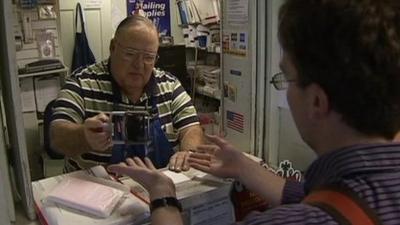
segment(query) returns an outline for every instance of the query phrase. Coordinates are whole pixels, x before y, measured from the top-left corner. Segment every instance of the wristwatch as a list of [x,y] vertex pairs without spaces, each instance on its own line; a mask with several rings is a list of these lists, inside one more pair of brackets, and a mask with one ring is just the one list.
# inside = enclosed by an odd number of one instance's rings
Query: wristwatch
[[162,198],[156,199],[152,201],[151,200],[150,207],[150,211],[151,213],[158,208],[162,207],[173,206],[171,207],[175,207],[180,211],[178,212],[182,212],[182,206],[178,199],[174,197],[166,197]]

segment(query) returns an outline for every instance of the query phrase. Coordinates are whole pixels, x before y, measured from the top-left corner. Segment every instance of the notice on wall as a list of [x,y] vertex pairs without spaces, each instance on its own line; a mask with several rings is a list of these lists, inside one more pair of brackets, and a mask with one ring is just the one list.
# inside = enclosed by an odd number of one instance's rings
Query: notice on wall
[[223,42],[222,44],[223,48],[223,52],[229,54],[245,57],[247,56],[248,48],[248,36],[247,32],[225,32],[223,35]]
[[237,89],[236,85],[233,84],[229,82],[224,82],[224,89],[223,87],[224,93],[224,97],[228,99],[233,102],[236,102],[237,96]]
[[226,1],[227,5],[226,18],[228,24],[232,26],[239,26],[243,27],[248,25],[248,9],[249,1],[247,0],[228,0],[230,1]]
[[171,32],[170,9],[170,0],[127,0],[127,10],[128,16],[135,14],[135,9],[140,8],[144,11],[146,16],[155,24],[158,29],[160,36],[171,36]]
[[60,78],[57,76],[53,76],[49,77],[45,77],[35,78],[34,82],[35,90],[36,110],[39,112],[44,112],[45,109],[48,103],[56,98],[60,89]]
[[103,0],[86,0],[85,4],[86,3],[85,7],[86,6],[85,8],[101,8],[102,2],[103,4]]
[[33,80],[30,76],[30,78],[26,78],[20,79],[20,92],[22,107],[22,112],[32,112],[36,111],[35,97],[34,92]]

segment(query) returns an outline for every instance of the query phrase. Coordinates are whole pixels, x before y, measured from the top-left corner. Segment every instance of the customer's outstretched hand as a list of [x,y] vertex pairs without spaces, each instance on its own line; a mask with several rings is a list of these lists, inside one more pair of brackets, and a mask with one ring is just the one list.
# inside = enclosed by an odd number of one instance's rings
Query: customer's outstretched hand
[[108,170],[113,173],[127,175],[140,184],[149,192],[151,200],[168,196],[176,196],[175,187],[172,180],[161,172],[156,169],[149,158],[145,158],[144,161],[137,157],[132,158],[127,158],[126,161],[118,164],[109,165]]
[[211,135],[206,135],[207,138],[212,144],[198,146],[195,152],[191,153],[188,159],[189,164],[194,168],[213,175],[220,177],[227,178],[236,178],[240,175],[241,165],[242,161],[247,160],[243,153],[235,149],[232,145],[222,138],[217,136]]

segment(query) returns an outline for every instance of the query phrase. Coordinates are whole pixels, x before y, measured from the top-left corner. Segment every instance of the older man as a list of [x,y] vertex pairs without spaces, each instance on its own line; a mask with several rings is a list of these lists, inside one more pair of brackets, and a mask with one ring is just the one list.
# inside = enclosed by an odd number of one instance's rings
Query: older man
[[[115,35],[110,44],[110,56],[108,60],[89,66],[74,73],[67,81],[54,104],[54,110],[50,130],[52,147],[66,156],[66,172],[89,167],[98,164],[116,163],[128,156],[146,156],[145,152],[151,152],[150,156],[157,167],[164,167],[169,163],[171,169],[179,171],[189,169],[186,161],[187,151],[202,143],[203,135],[196,112],[189,95],[185,91],[176,77],[163,71],[153,68],[157,58],[157,51],[159,46],[157,30],[150,20],[137,14],[123,20],[117,28]],[[153,138],[151,148],[143,146],[113,145],[110,134],[105,125],[110,119],[107,113],[114,111],[126,111],[133,110],[136,106],[147,106],[158,115],[151,122],[151,130]]]
[[[274,204],[283,204],[268,211],[250,214],[240,224],[360,224],[365,225],[380,224],[391,225],[400,224],[400,143],[392,141],[400,127],[400,4],[396,1],[345,0],[287,0],[280,9],[279,28],[279,39],[284,52],[280,65],[282,72],[275,75],[271,81],[278,90],[287,89],[287,98],[294,120],[303,140],[315,151],[318,157],[307,170],[304,183],[294,183],[275,176],[245,156],[224,140],[214,136],[208,138],[215,144],[200,146],[188,159],[192,167],[222,177],[232,177],[242,182],[250,189],[260,194]],[[153,201],[152,224],[182,224],[179,212],[179,204],[174,200],[175,190],[171,181],[165,176],[154,169],[147,159],[144,164],[139,158],[127,159],[126,164],[114,165],[109,168],[113,171],[128,174],[143,184],[148,190]],[[139,176],[145,172],[148,176]]]

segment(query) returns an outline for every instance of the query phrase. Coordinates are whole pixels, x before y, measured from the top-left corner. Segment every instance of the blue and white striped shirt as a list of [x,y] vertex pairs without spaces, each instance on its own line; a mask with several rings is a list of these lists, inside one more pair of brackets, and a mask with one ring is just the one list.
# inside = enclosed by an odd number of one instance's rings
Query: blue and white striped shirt
[[253,212],[244,219],[245,220],[237,224],[272,224],[277,225],[281,224],[312,225],[318,225],[323,224],[334,225],[338,224],[331,216],[324,211],[316,207],[299,202],[313,189],[320,186],[330,185],[334,184],[345,185],[350,188],[368,203],[369,207],[375,211],[383,225],[400,225],[400,143],[388,143],[390,144],[359,145],[334,151],[320,157],[312,163],[305,175],[305,182],[301,183],[287,182],[284,189],[283,197],[281,206],[264,212],[259,213]]

